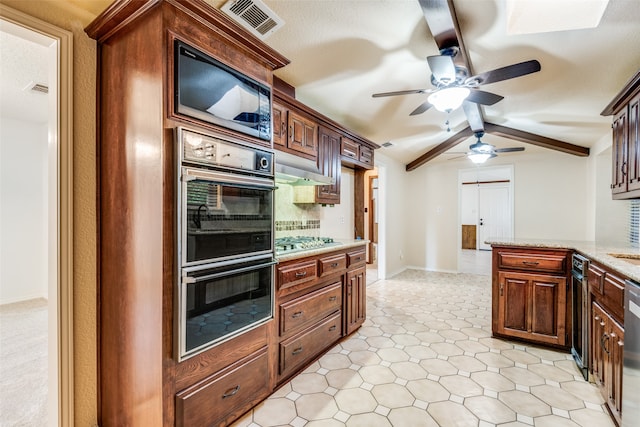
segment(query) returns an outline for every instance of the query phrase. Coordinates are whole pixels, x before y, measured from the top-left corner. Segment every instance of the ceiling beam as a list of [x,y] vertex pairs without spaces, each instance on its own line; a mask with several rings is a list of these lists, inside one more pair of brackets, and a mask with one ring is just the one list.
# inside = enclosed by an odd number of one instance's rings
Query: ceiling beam
[[406,171],[409,172],[417,168],[441,154],[457,145],[474,134],[470,127],[466,127],[466,128],[457,133],[445,141],[439,144],[413,161],[406,165]]
[[497,135],[506,138],[558,151],[577,156],[585,157],[589,156],[590,151],[588,147],[584,147],[554,139],[523,131],[486,122],[484,122],[485,132],[493,135]]

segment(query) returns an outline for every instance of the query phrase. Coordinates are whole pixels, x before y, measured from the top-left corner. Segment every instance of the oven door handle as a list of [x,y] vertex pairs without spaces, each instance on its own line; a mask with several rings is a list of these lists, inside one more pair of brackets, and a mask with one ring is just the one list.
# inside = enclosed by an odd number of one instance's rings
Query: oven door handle
[[243,185],[257,187],[271,190],[275,189],[274,181],[271,179],[247,176],[239,174],[223,173],[215,171],[190,168],[184,167],[182,170],[182,180],[186,182],[198,179],[224,184]]
[[233,274],[241,273],[259,269],[277,264],[276,260],[268,262],[236,269],[232,269],[217,273],[206,275],[194,277],[195,276],[183,276],[182,280],[183,284],[191,284],[199,282],[199,281],[215,279]]

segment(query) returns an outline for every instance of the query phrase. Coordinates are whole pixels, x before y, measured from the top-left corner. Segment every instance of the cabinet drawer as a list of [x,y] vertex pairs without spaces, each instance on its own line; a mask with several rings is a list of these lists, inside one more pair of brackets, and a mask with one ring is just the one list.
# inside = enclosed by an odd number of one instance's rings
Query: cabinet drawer
[[322,277],[345,270],[347,265],[347,255],[343,253],[341,254],[325,257],[318,259],[319,269],[319,277]]
[[592,293],[596,293],[602,295],[604,291],[604,278],[606,273],[605,270],[594,264],[590,262],[587,277],[590,290]]
[[338,340],[342,334],[341,326],[342,322],[342,312],[341,310],[323,321],[295,336],[281,342],[279,348],[279,372],[281,377],[287,376],[306,363],[314,358],[321,352]]
[[347,266],[349,269],[352,265],[353,266],[365,263],[366,259],[366,252],[364,248],[361,248],[354,251],[350,252],[347,253]]
[[343,137],[341,139],[341,155],[350,158],[354,160],[358,160],[360,155],[359,150],[359,144],[347,138]]
[[297,263],[278,266],[277,270],[278,276],[278,289],[283,289],[303,283],[312,281],[317,278],[317,264],[315,260],[309,260]]
[[625,285],[623,279],[609,272],[607,272],[604,278],[603,285],[604,303],[611,309],[618,319],[623,319],[624,313],[624,289]]
[[328,315],[340,309],[342,305],[342,283],[338,282],[321,289],[320,289],[281,305],[280,306],[280,336],[300,330],[322,319]]
[[499,252],[498,266],[499,268],[523,270],[565,274],[566,270],[567,255],[536,254]]
[[269,379],[269,370],[267,354],[267,348],[265,347],[219,373],[215,374],[180,392],[176,396],[176,426],[208,426],[226,424],[227,418],[234,418],[249,409],[270,392]]
[[360,146],[359,160],[360,162],[365,163],[369,165],[372,165],[373,161],[373,150],[368,147],[364,146]]

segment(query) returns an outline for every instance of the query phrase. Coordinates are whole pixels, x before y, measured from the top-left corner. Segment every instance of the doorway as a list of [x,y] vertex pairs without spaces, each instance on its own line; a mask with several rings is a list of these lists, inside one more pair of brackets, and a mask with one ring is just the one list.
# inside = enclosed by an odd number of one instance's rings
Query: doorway
[[512,238],[514,234],[513,197],[514,185],[512,165],[491,167],[481,167],[459,171],[459,240],[458,271],[466,272],[490,271],[490,256],[491,246],[485,243],[487,239],[507,239]]
[[[71,111],[72,75],[71,68],[72,34],[66,31],[0,4],[1,105],[0,118],[0,223],[2,238],[0,257],[0,313],[14,314],[19,310],[18,323],[8,335],[2,327],[2,337],[28,343],[24,351],[2,352],[0,365],[5,366],[11,359],[11,369],[3,370],[3,384],[11,383],[11,389],[3,387],[2,419],[13,425],[73,425],[72,282],[72,174]],[[40,367],[37,375],[30,375],[37,363]],[[33,339],[38,329],[42,338],[38,341]]]

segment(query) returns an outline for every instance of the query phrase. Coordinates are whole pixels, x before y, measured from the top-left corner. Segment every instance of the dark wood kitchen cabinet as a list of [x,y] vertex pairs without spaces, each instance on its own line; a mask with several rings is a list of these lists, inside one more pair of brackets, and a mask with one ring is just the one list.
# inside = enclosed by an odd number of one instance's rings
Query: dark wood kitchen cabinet
[[613,115],[612,134],[612,167],[611,190],[613,199],[621,199],[640,198],[640,71],[626,84],[623,89],[605,109],[601,115]]
[[570,252],[566,250],[552,250],[527,248],[493,247],[492,308],[492,329],[495,336],[515,338],[531,342],[566,348],[569,344],[570,316],[568,309],[568,260]]
[[[279,337],[278,344],[278,371],[277,382],[281,384],[303,369],[310,363],[318,358],[341,338],[354,332],[364,321],[366,314],[366,274],[364,245],[345,249],[337,250],[313,256],[308,256],[281,262],[277,268],[276,296],[277,318]],[[356,309],[352,308],[355,304],[359,305]]]
[[622,378],[624,335],[624,290],[626,277],[591,260],[587,276],[591,302],[591,319],[590,344],[591,366],[593,376],[609,409],[617,423],[620,425],[622,394]]
[[624,343],[624,329],[609,314],[601,305],[594,301],[592,305],[591,316],[591,342],[590,346],[592,371],[595,382],[599,387],[607,405],[618,425],[621,423],[622,409],[622,378]]
[[276,379],[271,373],[277,362],[270,341],[277,332],[274,320],[179,363],[174,351],[178,339],[175,335],[177,304],[174,297],[179,278],[176,256],[177,153],[174,135],[178,126],[188,126],[215,132],[221,136],[264,146],[270,143],[206,122],[179,114],[174,106],[174,41],[180,40],[267,86],[272,86],[273,70],[288,64],[287,59],[230,20],[219,10],[200,0],[117,0],[86,27],[87,34],[97,41],[97,125],[98,291],[98,423],[103,426],[143,426],[206,425],[229,422],[272,391]]
[[324,126],[320,126],[319,131],[319,143],[318,164],[320,169],[325,176],[331,177],[336,181],[331,185],[316,186],[316,203],[325,204],[340,204],[341,174],[340,145],[340,134]]
[[346,165],[354,166],[365,169],[372,169],[374,165],[374,151],[366,145],[355,141],[349,137],[343,136],[341,139],[340,151],[342,163]]
[[287,151],[300,156],[314,160],[317,160],[318,154],[318,122],[310,116],[301,112],[293,107],[282,101],[274,98],[273,107],[273,142],[276,149]]

